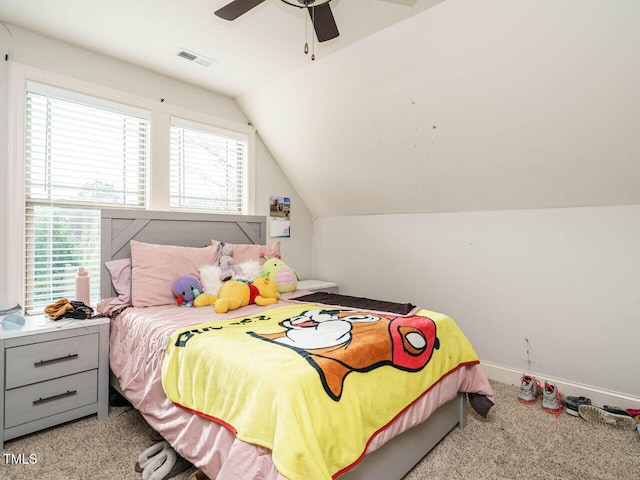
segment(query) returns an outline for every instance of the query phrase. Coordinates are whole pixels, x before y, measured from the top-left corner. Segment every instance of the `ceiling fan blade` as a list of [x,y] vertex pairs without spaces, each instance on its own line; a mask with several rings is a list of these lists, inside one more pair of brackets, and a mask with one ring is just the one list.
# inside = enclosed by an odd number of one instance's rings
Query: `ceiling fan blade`
[[312,20],[318,41],[323,42],[338,37],[339,35],[338,29],[329,4],[328,2],[321,5],[313,7],[308,7],[309,14]]
[[223,7],[214,12],[216,16],[231,21],[236,19],[253,8],[264,2],[266,0],[234,0]]

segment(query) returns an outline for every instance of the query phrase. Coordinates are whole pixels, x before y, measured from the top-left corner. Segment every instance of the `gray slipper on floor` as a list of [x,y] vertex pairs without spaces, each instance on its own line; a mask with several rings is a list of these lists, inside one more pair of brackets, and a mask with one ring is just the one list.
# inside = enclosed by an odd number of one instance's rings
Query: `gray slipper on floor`
[[173,477],[192,467],[192,464],[180,456],[169,446],[156,455],[146,464],[142,473],[142,480],[165,480]]
[[139,455],[134,468],[136,472],[141,473],[151,460],[155,458],[166,448],[170,448],[169,443],[165,441],[161,441],[153,444]]

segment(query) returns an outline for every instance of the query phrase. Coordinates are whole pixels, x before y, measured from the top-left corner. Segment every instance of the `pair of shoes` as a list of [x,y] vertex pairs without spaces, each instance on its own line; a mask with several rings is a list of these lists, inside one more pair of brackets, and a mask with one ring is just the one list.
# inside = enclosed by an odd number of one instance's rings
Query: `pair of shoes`
[[192,467],[192,464],[177,454],[165,440],[154,444],[139,455],[135,465],[135,471],[142,474],[142,480],[165,480],[173,477]]
[[579,408],[579,415],[588,422],[600,425],[610,425],[623,430],[633,430],[637,428],[635,420],[630,415],[621,415],[616,413],[612,413],[602,408],[591,405],[581,405]]
[[578,397],[572,396],[567,396],[565,400],[565,411],[566,413],[574,416],[579,417],[579,412],[578,410],[580,405],[591,405],[592,403],[590,399],[583,396]]
[[171,448],[167,441],[162,441],[153,444],[139,455],[134,468],[137,473],[142,473],[144,469],[155,457],[159,455],[163,452],[165,448]]
[[541,407],[545,412],[558,415],[563,411],[565,403],[563,394],[559,392],[554,384],[545,381],[545,385],[543,391],[543,399]]
[[544,388],[541,387],[540,383],[535,377],[523,374],[521,378],[521,385],[517,400],[522,403],[529,404],[535,404],[541,396],[542,400],[541,409],[549,413],[559,415],[564,408],[564,396],[559,392],[554,384],[545,381]]
[[539,398],[542,394],[542,388],[539,381],[535,377],[523,374],[521,378],[521,384],[520,389],[517,400],[522,403],[527,404],[535,404]]

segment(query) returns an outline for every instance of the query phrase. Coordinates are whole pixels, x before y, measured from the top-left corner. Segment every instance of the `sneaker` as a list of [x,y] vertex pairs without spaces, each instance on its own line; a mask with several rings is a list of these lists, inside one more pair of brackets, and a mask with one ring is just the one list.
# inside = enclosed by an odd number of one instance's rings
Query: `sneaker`
[[557,389],[555,385],[548,382],[545,382],[544,390],[543,391],[542,410],[546,411],[546,412],[559,415],[562,412],[564,404],[563,396]]
[[613,406],[604,405],[602,408],[608,412],[611,413],[620,415],[631,416],[627,411],[621,408]]
[[566,413],[574,416],[579,417],[579,413],[578,409],[580,405],[591,405],[592,403],[590,399],[582,396],[578,397],[572,396],[567,396],[565,400],[565,411]]
[[613,413],[611,413],[601,408],[591,405],[581,405],[579,408],[579,415],[588,422],[601,425],[610,425],[623,430],[633,430],[637,428],[635,420],[631,417],[627,415],[620,415]]
[[522,403],[529,404],[535,404],[540,396],[542,395],[542,389],[540,384],[538,380],[534,377],[527,375],[523,375],[521,378],[521,385],[517,400]]

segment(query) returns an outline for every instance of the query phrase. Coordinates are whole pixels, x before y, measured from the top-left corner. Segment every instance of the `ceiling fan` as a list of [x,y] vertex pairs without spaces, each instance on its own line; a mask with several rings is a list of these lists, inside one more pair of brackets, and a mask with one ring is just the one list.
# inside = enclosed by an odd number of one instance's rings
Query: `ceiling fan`
[[[303,8],[307,9],[315,30],[318,41],[323,42],[338,37],[339,35],[338,29],[329,4],[331,0],[280,0],[284,3],[297,8]],[[216,16],[231,21],[236,19],[253,8],[264,2],[266,0],[234,0],[223,7],[214,12]]]

